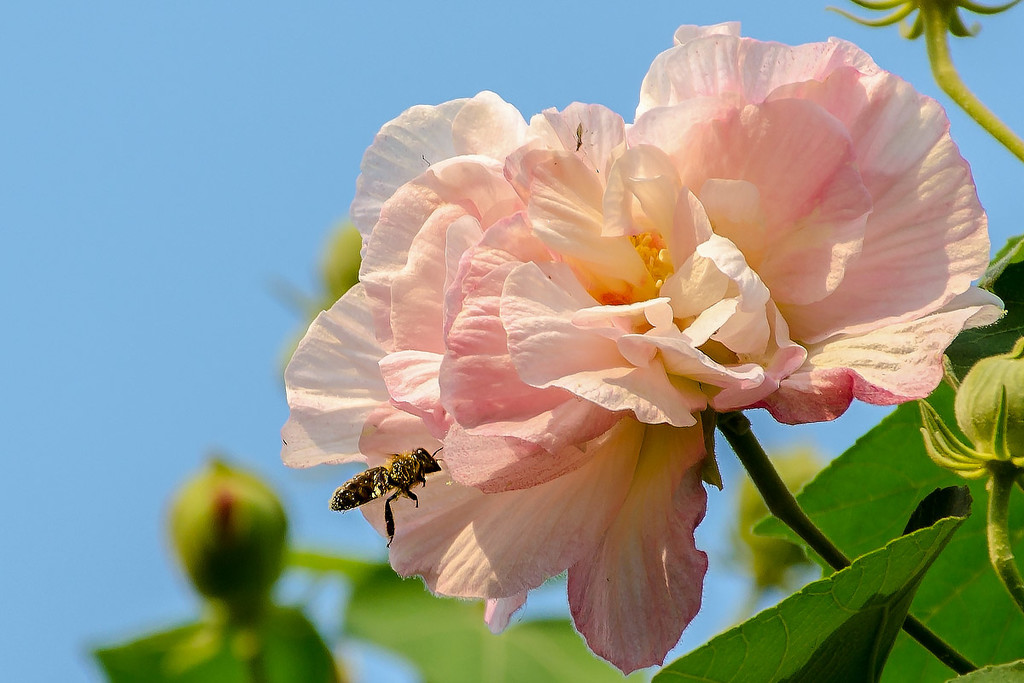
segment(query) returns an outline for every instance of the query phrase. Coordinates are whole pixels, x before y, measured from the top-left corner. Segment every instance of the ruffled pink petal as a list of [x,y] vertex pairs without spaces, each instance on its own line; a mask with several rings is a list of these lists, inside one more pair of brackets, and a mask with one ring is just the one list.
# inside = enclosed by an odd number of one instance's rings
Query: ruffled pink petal
[[675,32],[673,36],[673,41],[675,45],[680,45],[697,39],[702,37],[714,35],[740,36],[740,22],[733,22],[725,22],[714,25],[707,26],[691,25],[682,25]]
[[364,422],[374,409],[388,404],[388,395],[377,365],[384,352],[372,334],[371,318],[362,286],[356,284],[329,311],[321,313],[312,324],[293,355],[285,373],[287,400],[291,410],[289,418],[282,430],[282,460],[291,468],[365,460],[357,445]]
[[364,155],[355,198],[349,211],[353,222],[366,237],[379,218],[382,206],[399,187],[417,177],[429,167],[457,155],[483,155],[500,161],[529,137],[526,122],[517,110],[492,92],[485,91],[470,99],[458,99],[435,106],[423,105],[414,106],[383,126]]
[[468,252],[448,296],[449,310],[457,310],[448,328],[447,352],[440,367],[440,386],[444,406],[460,425],[448,437],[447,463],[454,479],[489,492],[535,485],[576,468],[583,458],[564,455],[567,447],[587,441],[606,431],[617,418],[606,410],[559,388],[537,388],[523,382],[512,362],[500,316],[500,301],[506,275],[520,264],[515,254],[493,245],[500,244],[514,251],[547,255],[545,251],[536,251],[529,246],[529,234],[521,223],[514,222],[496,227],[484,237],[486,243]]
[[435,106],[421,105],[414,106],[383,126],[363,156],[355,196],[350,209],[351,219],[364,236],[368,235],[379,217],[382,205],[392,196],[399,187],[422,173],[430,164],[439,162],[456,155],[452,139],[452,121],[469,100],[458,99]]
[[380,372],[393,404],[397,407],[422,419],[434,434],[444,434],[451,423],[441,403],[438,372],[442,359],[441,355],[436,353],[410,350],[395,352],[387,355],[379,361]]
[[528,127],[520,112],[493,92],[483,91],[470,100],[459,110],[452,123],[452,133],[454,148],[457,154],[482,155],[501,161],[511,152],[525,143],[529,137]]
[[856,334],[887,324],[908,321],[940,308],[984,273],[989,255],[987,221],[976,194],[969,167],[948,135],[948,122],[941,107],[896,77],[885,73],[865,79],[848,70],[838,72],[822,84],[806,84],[791,93],[817,102],[848,127],[864,184],[872,195],[873,205],[865,230],[861,255],[847,266],[844,282],[828,298],[806,306],[786,306],[782,308],[797,340],[814,343],[837,333]]
[[672,233],[676,204],[682,187],[675,168],[668,156],[654,147],[643,145],[626,151],[616,161],[607,175],[608,180],[603,199],[603,212],[605,222],[602,233],[607,236],[633,235],[643,232],[657,232],[664,235]]
[[603,236],[602,191],[601,175],[596,173],[572,152],[525,148],[510,157],[507,170],[514,166],[523,199],[528,203],[527,211],[534,234],[551,250],[576,267],[582,278],[593,278],[593,287],[615,291],[627,289],[650,278],[643,263],[629,240]]
[[790,340],[788,326],[775,305],[769,301],[765,311],[771,332],[771,342],[761,355],[764,376],[758,384],[734,384],[724,388],[711,399],[711,407],[720,412],[742,409],[755,405],[778,389],[781,382],[802,366],[807,356],[806,348]]
[[593,306],[594,300],[581,287],[567,267],[561,264],[553,264],[543,270],[535,264],[524,264],[513,270],[506,281],[500,306],[501,319],[508,336],[509,352],[518,374],[524,382],[540,388],[559,387],[612,411],[631,410],[641,422],[652,424],[666,422],[678,426],[694,425],[693,398],[670,382],[660,359],[654,356],[643,367],[628,363],[611,337],[618,332],[627,333],[612,325],[602,330],[579,327],[572,322],[573,315],[581,308]]
[[486,600],[484,619],[490,631],[495,634],[500,634],[508,625],[513,614],[523,606],[527,599],[527,591],[508,598],[492,599]]
[[544,392],[521,382],[509,357],[505,332],[498,314],[501,294],[507,274],[519,265],[523,255],[547,256],[547,252],[531,234],[521,218],[514,217],[490,230],[480,245],[465,252],[446,296],[446,354],[440,370],[441,391],[445,406],[460,424],[471,428],[491,421],[514,422],[550,408],[566,399],[558,392]]
[[[397,572],[404,576],[421,575],[432,592],[464,598],[511,598],[535,587],[577,562],[595,547],[625,498],[644,436],[644,428],[631,419],[624,419],[600,438],[587,445],[591,460],[576,470],[544,484],[527,489],[490,494],[455,483],[449,484],[446,472],[428,475],[427,485],[414,490],[419,500],[419,508],[404,498],[393,504],[396,526],[390,561]],[[368,521],[383,533],[384,527],[382,499],[362,506]]]
[[[698,245],[710,239],[714,233],[710,220],[699,199],[688,189],[683,189],[677,198],[672,228],[668,232],[663,234],[671,261],[676,271],[692,257]],[[665,296],[672,296],[663,289],[673,279],[672,275],[663,286],[661,293]],[[692,310],[703,310],[706,305]],[[674,308],[679,302],[673,302]]]
[[693,531],[705,514],[706,495],[699,475],[705,451],[702,429],[698,426],[684,430],[655,426],[646,428],[643,446],[628,495],[596,551],[569,569],[568,591],[571,610],[576,626],[594,652],[627,673],[640,668],[662,663],[700,607],[703,583],[708,557],[695,547]]
[[[560,112],[554,109],[549,109],[531,118],[530,132],[538,138],[542,146],[552,150],[563,150],[575,154],[588,169],[606,176],[612,163],[624,147],[625,123],[620,115],[601,105],[574,102]],[[509,168],[510,173],[517,175],[514,161]]]
[[807,347],[808,357],[801,368],[782,381],[779,391],[764,399],[762,404],[782,423],[799,423],[834,419],[844,412],[854,397],[876,405],[891,405],[926,397],[937,386],[943,375],[942,354],[958,333],[967,327],[989,324],[1001,315],[999,299],[982,290],[972,288],[941,311],[910,322],[885,326],[864,334],[839,337]]
[[430,426],[419,417],[399,409],[390,404],[380,406],[372,411],[362,426],[362,433],[359,439],[359,450],[365,454],[368,467],[383,465],[390,455],[407,452],[422,447],[433,453],[440,447],[444,433],[431,430]]
[[446,279],[446,241],[449,228],[473,219],[484,229],[507,214],[513,214],[521,208],[519,200],[501,174],[501,164],[483,157],[461,157],[434,165],[425,173],[398,189],[381,209],[380,218],[368,240],[359,275],[373,310],[376,335],[386,349],[409,348],[439,352],[443,351],[441,303]]
[[[684,135],[659,143],[675,160],[685,186],[701,189],[711,180],[714,188],[705,201],[704,188],[697,192],[717,233],[734,242],[771,290],[775,301],[804,303],[822,299],[840,284],[846,265],[858,255],[871,200],[860,178],[847,133],[832,116],[814,103],[796,100],[781,100],[737,110],[719,120],[691,127]],[[733,203],[722,192],[718,179],[741,180],[756,188],[759,196],[758,223],[734,222]],[[745,192],[739,199],[749,203]]]
[[726,26],[724,30],[690,30],[690,26],[680,28],[686,40],[656,57],[642,83],[637,117],[654,108],[674,105],[687,100],[706,98],[728,99],[737,104],[762,102],[776,89],[787,84],[811,80],[821,80],[837,69],[850,66],[865,74],[876,73],[878,68],[867,54],[852,44],[834,38],[826,42],[792,46],[741,38],[732,33],[732,27]]
[[[453,480],[486,493],[497,493],[538,486],[573,471],[587,462],[592,455],[578,445],[584,441],[559,445],[569,440],[564,436],[560,436],[553,446],[559,450],[549,450],[541,445],[507,434],[492,434],[476,432],[498,432],[498,429],[478,429],[470,432],[455,424],[445,437],[445,461]],[[559,432],[585,435],[593,430],[593,423],[610,428],[623,415],[581,407],[584,402],[574,397],[565,403],[532,419],[532,426],[536,429],[546,424]],[[563,421],[569,419],[589,420],[592,424],[584,423],[571,425]]]

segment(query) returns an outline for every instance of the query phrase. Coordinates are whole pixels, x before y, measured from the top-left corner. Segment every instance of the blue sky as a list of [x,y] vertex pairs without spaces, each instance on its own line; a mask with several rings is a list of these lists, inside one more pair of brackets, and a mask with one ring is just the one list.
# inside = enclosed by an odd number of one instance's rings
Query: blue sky
[[[273,294],[275,282],[286,281],[312,292],[325,235],[349,210],[362,153],[380,126],[407,107],[495,90],[527,115],[576,100],[603,103],[631,119],[644,71],[680,24],[741,20],[746,36],[792,43],[847,37],[926,93],[937,96],[920,42],[902,41],[895,29],[866,30],[806,0],[760,1],[557,2],[526,0],[516,3],[436,2],[112,2],[7,4],[0,12],[0,211],[0,294],[6,329],[0,339],[5,453],[0,463],[0,572],[4,588],[0,618],[0,669],[8,681],[99,680],[87,648],[188,618],[196,606],[169,553],[163,527],[169,495],[214,450],[222,450],[275,483],[286,503],[297,543],[382,557],[383,544],[357,514],[339,517],[326,511],[326,497],[349,471],[288,471],[279,463],[279,429],[287,415],[279,373],[282,350],[301,320]],[[1024,128],[1019,44],[1024,8],[985,20],[980,38],[955,42],[953,54],[966,80],[1012,127]],[[1022,167],[956,109],[950,111],[953,135],[971,163],[996,246],[1022,229]],[[810,439],[831,455],[839,452],[881,412],[858,408],[835,424],[786,430],[759,419],[761,437],[770,445]],[[710,580],[702,618],[685,637],[684,647],[696,645],[735,616],[727,607],[736,581],[725,573]],[[720,545],[728,494],[714,494],[703,538],[708,546]],[[723,451],[723,466],[735,475],[732,456]]]

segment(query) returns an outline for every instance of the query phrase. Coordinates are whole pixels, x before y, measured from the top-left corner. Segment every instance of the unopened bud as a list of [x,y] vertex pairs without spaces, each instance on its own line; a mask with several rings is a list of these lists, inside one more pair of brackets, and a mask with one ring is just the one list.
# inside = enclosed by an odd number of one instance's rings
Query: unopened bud
[[282,506],[272,490],[257,477],[214,459],[203,472],[183,486],[172,505],[170,518],[173,543],[195,588],[206,597],[225,603],[229,613],[239,618],[246,618],[262,610],[272,586],[282,570],[287,522]]
[[1024,465],[1024,338],[1020,338],[1009,353],[990,357],[979,360],[966,375],[956,395],[955,412],[959,426],[972,443],[976,451],[987,454],[998,460],[1011,460],[1016,466]]
[[329,239],[322,263],[322,275],[326,298],[324,308],[328,308],[350,288],[357,283],[361,262],[360,253],[362,242],[360,232],[352,224],[346,224],[335,229]]

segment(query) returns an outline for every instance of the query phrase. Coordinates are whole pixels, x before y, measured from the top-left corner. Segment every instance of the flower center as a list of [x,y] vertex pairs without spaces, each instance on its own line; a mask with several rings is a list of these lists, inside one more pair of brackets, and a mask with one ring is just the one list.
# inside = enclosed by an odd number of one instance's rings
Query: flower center
[[665,281],[674,271],[674,267],[662,236],[656,232],[645,232],[629,236],[630,241],[642,260],[653,284],[654,296],[659,292]]

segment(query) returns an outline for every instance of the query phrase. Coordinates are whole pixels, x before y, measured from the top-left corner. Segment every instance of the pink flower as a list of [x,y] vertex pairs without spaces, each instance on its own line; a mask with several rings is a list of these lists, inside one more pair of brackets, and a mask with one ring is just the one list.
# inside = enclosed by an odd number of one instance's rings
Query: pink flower
[[[626,672],[661,662],[699,608],[706,556],[694,547],[693,530],[704,514],[702,411],[764,407],[783,422],[831,420],[856,398],[881,405],[927,396],[941,378],[943,350],[961,329],[996,320],[1000,301],[970,285],[988,263],[986,219],[940,106],[876,66],[865,53],[842,41],[792,47],[740,38],[737,25],[679,28],[676,46],[658,56],[644,81],[635,124],[595,104],[546,111],[529,121],[491,92],[433,107],[414,107],[383,127],[365,156],[351,216],[366,238],[360,283],[312,325],[286,372],[291,416],[283,431],[285,463],[299,467],[359,460],[378,466],[389,453],[442,446],[443,469],[418,490],[419,507],[399,502],[390,562],[401,575],[419,574],[437,594],[488,599],[487,622],[500,631],[531,589],[567,569],[572,617],[594,651]],[[382,531],[382,500],[363,506],[368,520]]]

